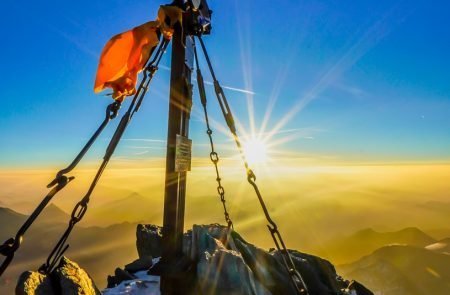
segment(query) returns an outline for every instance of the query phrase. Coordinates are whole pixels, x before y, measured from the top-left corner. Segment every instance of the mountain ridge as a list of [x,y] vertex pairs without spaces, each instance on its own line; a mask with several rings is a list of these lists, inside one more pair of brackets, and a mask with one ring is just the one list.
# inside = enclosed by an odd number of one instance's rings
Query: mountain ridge
[[[72,257],[89,270],[91,276],[100,284],[105,284],[107,272],[122,263],[124,264],[136,257],[135,239],[137,223],[124,222],[104,227],[97,226],[91,227],[76,226],[69,240],[70,246],[66,254]],[[25,235],[24,240],[9,268],[0,279],[0,294],[13,294],[16,280],[23,271],[30,269],[37,269],[46,259],[51,250],[67,227],[69,215],[55,205],[49,205],[38,219],[29,229]],[[0,226],[0,243],[14,236],[28,216],[7,208],[0,208],[0,220],[7,220],[5,226]],[[18,217],[13,224],[10,220],[13,216]],[[57,214],[63,219],[56,219],[53,214]],[[116,253],[122,253],[119,257]]]
[[352,277],[366,285],[370,289],[376,293],[387,295],[424,295],[428,294],[441,295],[448,294],[450,283],[450,255],[443,254],[428,250],[424,248],[405,245],[393,245],[381,247],[372,253],[352,263],[338,266],[338,270],[347,276],[352,275]]
[[[155,211],[162,209],[155,208],[151,201],[147,198],[136,192],[133,192],[126,197],[106,203],[101,206],[92,208],[86,218],[86,223],[92,225],[107,226],[118,223],[125,222],[131,222],[135,223],[151,221],[154,217],[159,215]],[[127,208],[127,210],[123,210],[123,208]]]
[[381,232],[376,231],[372,228],[366,228],[358,231],[351,235],[334,239],[325,244],[322,251],[320,253],[321,256],[329,259],[336,264],[342,264],[349,263],[369,254],[382,247],[393,244],[403,244],[422,247],[435,243],[436,240],[418,228],[414,227],[407,227],[397,231]]

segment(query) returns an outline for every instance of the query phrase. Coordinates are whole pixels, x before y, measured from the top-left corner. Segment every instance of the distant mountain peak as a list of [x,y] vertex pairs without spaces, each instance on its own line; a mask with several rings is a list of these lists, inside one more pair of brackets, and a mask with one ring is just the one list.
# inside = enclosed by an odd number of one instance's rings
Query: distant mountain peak
[[0,207],[0,236],[4,238],[6,238],[14,234],[17,230],[23,223],[26,220],[27,216],[23,214],[17,212],[9,208],[4,207]]
[[362,229],[354,234],[353,237],[364,238],[377,236],[379,238],[392,238],[400,240],[415,240],[415,239],[423,241],[428,241],[432,242],[435,240],[417,227],[407,227],[397,231],[385,232],[378,232],[371,228]]
[[9,215],[9,216],[24,217],[27,215],[22,214],[11,209],[6,207],[0,207],[0,214],[5,217]]
[[127,197],[130,198],[142,198],[143,196],[137,192],[133,192]]
[[450,244],[450,237],[449,238],[445,238],[438,241],[442,243],[446,243]]
[[44,209],[48,211],[62,213],[67,215],[68,214],[56,205],[52,203],[51,203]]
[[51,203],[46,207],[40,215],[38,219],[38,222],[49,223],[59,223],[68,221],[70,217],[68,213],[64,211],[53,203]]
[[356,232],[354,235],[360,235],[375,234],[380,233],[376,231],[372,228],[365,228],[363,229],[362,229]]
[[[64,211],[57,206],[53,204],[49,204],[41,213],[36,222],[46,222],[57,223],[68,220],[69,214]],[[0,207],[0,220],[4,220],[6,223],[9,220],[20,220],[24,221],[28,216],[28,215],[17,212],[12,209],[5,207]]]
[[142,222],[151,221],[153,217],[158,214],[158,209],[155,209],[152,200],[136,192],[130,192],[126,197],[112,200],[97,207],[93,206],[86,220],[91,224],[104,226],[122,222]]
[[357,232],[352,235],[341,238],[337,238],[331,242],[326,251],[322,255],[330,259],[337,264],[343,264],[351,262],[371,253],[381,247],[389,245],[409,245],[419,247],[424,247],[437,241],[416,227],[409,227],[397,231],[387,232],[380,232],[376,231],[372,228],[365,228]]
[[120,205],[124,203],[134,202],[138,203],[146,200],[146,198],[140,194],[136,192],[132,192],[132,193],[125,197],[115,200],[112,201],[104,205],[109,206]]
[[397,232],[402,233],[402,232],[409,233],[418,233],[423,234],[425,233],[418,228],[416,227],[407,227]]
[[371,254],[363,257],[353,263],[341,266],[340,270],[344,276],[351,276],[355,279],[365,283],[376,294],[415,294],[413,295],[426,294],[443,295],[449,294],[449,284],[450,272],[448,266],[450,263],[450,255],[447,255],[419,247],[404,245],[392,245],[379,248]]

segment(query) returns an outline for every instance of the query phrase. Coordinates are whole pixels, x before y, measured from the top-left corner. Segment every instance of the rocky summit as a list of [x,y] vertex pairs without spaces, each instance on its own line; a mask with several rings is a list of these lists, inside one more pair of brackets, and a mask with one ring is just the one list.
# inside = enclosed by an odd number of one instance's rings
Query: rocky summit
[[62,257],[58,266],[50,275],[45,275],[38,272],[30,271],[25,272],[19,277],[16,289],[16,295],[55,295],[59,294],[76,295],[100,295],[101,293],[95,285],[95,284],[86,271],[79,267],[78,264],[65,257]]
[[[159,259],[161,252],[161,228],[154,225],[138,225],[137,230],[137,239],[136,244],[139,257],[122,268],[117,268],[112,275],[108,277],[108,286],[102,293],[106,295],[125,294],[159,294],[159,276],[168,272],[179,277],[181,294],[274,295],[282,295],[296,294],[282,261],[281,253],[276,250],[266,251],[247,242],[236,232],[220,225],[196,225],[184,235],[183,255],[173,259],[170,270],[164,262]],[[15,294],[100,294],[95,284],[84,270],[80,269],[77,264],[64,257],[53,275],[46,276],[33,272],[26,272],[20,277]],[[303,278],[311,295],[343,294],[358,295],[371,295],[374,294],[358,282],[344,279],[337,274],[333,265],[327,260],[290,249],[296,267]],[[175,275],[173,268],[175,263]]]

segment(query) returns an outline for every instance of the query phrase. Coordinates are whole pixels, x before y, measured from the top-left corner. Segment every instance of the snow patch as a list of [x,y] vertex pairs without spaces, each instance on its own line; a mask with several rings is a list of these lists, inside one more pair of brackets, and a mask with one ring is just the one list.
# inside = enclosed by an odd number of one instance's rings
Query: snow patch
[[[156,276],[148,275],[146,271],[140,271],[132,274],[138,278],[135,279],[121,282],[117,287],[105,289],[102,293],[104,295],[160,295],[160,277]],[[153,264],[159,263],[159,258],[153,259]]]

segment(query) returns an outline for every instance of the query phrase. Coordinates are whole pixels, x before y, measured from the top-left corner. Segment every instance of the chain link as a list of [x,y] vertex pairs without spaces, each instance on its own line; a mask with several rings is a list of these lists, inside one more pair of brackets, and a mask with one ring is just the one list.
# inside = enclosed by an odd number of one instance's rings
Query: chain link
[[258,186],[256,183],[256,177],[254,173],[250,168],[239,138],[232,113],[228,103],[227,99],[223,90],[216,78],[214,71],[205,46],[200,35],[198,37],[214,83],[215,92],[223,115],[236,144],[245,167],[247,176],[247,180],[253,187],[265,215],[266,219],[269,224],[267,226],[277,249],[280,253],[285,267],[298,294],[308,294],[307,287],[301,275],[296,269],[295,265],[278,229],[277,224],[272,220]]
[[68,183],[74,179],[74,177],[65,175],[74,169],[82,159],[110,121],[116,117],[121,106],[120,101],[116,101],[107,106],[106,111],[105,118],[86,144],[70,164],[65,168],[59,171],[51,182],[47,186],[47,188],[52,188],[50,192],[46,195],[33,212],[24,223],[16,234],[16,236],[5,241],[3,245],[0,245],[0,254],[7,257],[0,266],[0,276],[3,274],[13,259],[15,253],[20,247],[24,236],[27,231],[39,216],[44,209],[57,193],[65,187]]
[[[228,212],[226,204],[225,194],[225,190],[222,184],[218,166],[219,158],[218,154],[214,151],[214,147],[212,135],[212,131],[209,126],[209,123],[207,123],[207,134],[208,134],[211,146],[211,150],[210,157],[213,164],[215,168],[216,176],[216,180],[218,185],[217,187],[217,191],[218,193],[223,207],[225,220],[229,228],[235,229],[234,228],[233,223]],[[205,115],[207,119],[207,112],[205,107]]]
[[43,273],[49,274],[55,269],[56,265],[69,246],[66,243],[75,225],[82,220],[87,211],[91,195],[103,173],[132,117],[138,110],[143,100],[148,89],[149,84],[158,68],[158,65],[170,41],[163,39],[157,50],[153,59],[147,62],[147,65],[144,70],[143,77],[126,113],[124,114],[111,139],[104,156],[103,161],[96,174],[86,194],[75,206],[71,214],[71,217],[67,228],[49,255],[45,263],[40,267],[39,271]]
[[225,194],[225,190],[222,184],[222,179],[220,175],[218,164],[220,159],[218,153],[215,151],[213,139],[213,132],[210,126],[208,113],[207,108],[207,103],[206,94],[204,86],[204,81],[199,67],[197,51],[194,43],[194,54],[197,70],[197,81],[199,90],[199,94],[201,101],[205,118],[206,126],[206,133],[209,139],[211,150],[210,155],[210,159],[214,166],[216,174],[217,190],[221,202],[223,207],[224,213],[224,217],[227,224],[228,228],[234,229],[233,223],[228,212],[226,203]]

